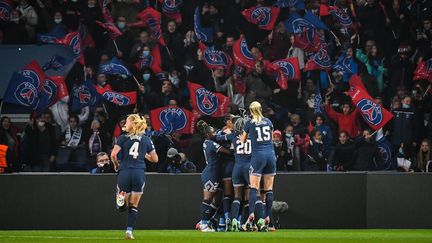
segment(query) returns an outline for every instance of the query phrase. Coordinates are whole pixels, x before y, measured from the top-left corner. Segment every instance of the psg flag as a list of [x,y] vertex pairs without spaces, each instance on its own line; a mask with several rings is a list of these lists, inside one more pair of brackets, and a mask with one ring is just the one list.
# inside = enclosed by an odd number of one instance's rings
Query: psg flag
[[45,63],[42,68],[44,71],[51,70],[56,70],[65,66],[69,64],[71,61],[62,56],[56,54],[48,60],[49,61]]
[[219,117],[223,116],[228,112],[228,108],[231,102],[229,98],[219,93],[214,93],[204,88],[200,85],[194,83],[188,82],[188,86],[193,109],[204,115],[215,117]]
[[233,62],[230,56],[225,52],[224,51],[212,50],[200,42],[199,45],[199,49],[200,49],[202,53],[204,58],[204,62],[207,67],[207,68],[212,69],[212,70],[217,68],[222,67],[226,70],[229,70],[233,63]]
[[79,62],[83,65],[84,65],[84,57],[82,51],[82,47],[81,38],[79,32],[71,32],[62,38],[58,39],[55,40],[55,43],[64,45],[68,47],[72,48],[73,52],[77,58]]
[[155,131],[161,131],[168,134],[174,133],[178,133],[189,134],[193,133],[194,131],[195,122],[196,118],[192,112],[180,107],[172,106],[163,107],[151,110],[150,115],[151,119],[151,123]]
[[137,14],[137,17],[143,21],[144,26],[146,26],[150,29],[152,37],[154,37],[162,46],[166,46],[166,44],[162,34],[161,25],[161,14],[157,11],[151,7],[147,7],[142,11]]
[[432,58],[428,59],[430,60],[419,62],[414,72],[414,76],[413,79],[416,80],[427,80],[430,82],[432,82]]
[[314,53],[318,51],[321,45],[324,41],[324,39],[316,29],[312,28],[310,29],[305,29],[305,31],[298,33],[294,34],[294,41],[293,45],[296,47],[300,48],[307,52],[311,52]]
[[112,90],[109,88],[103,88],[97,85],[96,89],[98,94],[99,94],[107,101],[115,104],[119,106],[126,106],[136,104],[137,99],[137,95],[136,91],[128,92],[116,92]]
[[139,70],[141,70],[144,68],[150,68],[154,73],[158,73],[162,72],[161,63],[161,56],[159,46],[160,45],[156,44],[151,51],[151,54],[145,57],[143,57],[135,63],[135,67]]
[[305,8],[305,1],[303,0],[277,0],[275,4],[277,6],[281,8],[294,8],[297,10],[304,10]]
[[36,77],[36,74],[29,71],[30,72],[14,72],[10,80],[2,101],[9,103],[30,107],[34,110],[38,109],[39,104],[40,100],[39,94],[40,90],[38,88],[36,84],[41,82],[40,77]]
[[54,44],[56,39],[61,38],[62,38],[67,34],[60,25],[58,25],[55,27],[49,32],[45,34],[41,34],[39,33],[37,34],[37,38],[38,42],[43,43]]
[[79,112],[81,108],[88,106],[93,106],[100,101],[100,95],[97,93],[95,88],[91,80],[86,80],[80,85],[75,85],[72,89],[72,93],[71,108],[72,112]]
[[13,1],[5,0],[0,0],[0,20],[7,22],[9,21],[10,17],[10,15],[13,9],[14,9],[13,5]]
[[299,81],[301,78],[301,74],[298,59],[297,57],[293,57],[291,58],[287,58],[279,60],[272,62],[274,64],[278,66],[279,66],[282,71],[282,73],[286,78],[288,80],[294,80]]
[[248,47],[246,40],[243,35],[234,43],[233,48],[234,63],[238,66],[242,66],[250,70],[254,69],[255,61],[255,59]]
[[178,23],[181,23],[182,21],[182,16],[180,10],[181,5],[183,4],[183,0],[159,0],[159,1],[161,4],[161,8],[163,13],[168,17],[174,20]]
[[114,40],[118,37],[122,35],[123,34],[114,23],[110,22],[103,23],[100,21],[96,20],[95,22],[100,26],[107,31],[111,39]]
[[65,80],[63,76],[50,76],[52,77],[47,77],[45,80],[45,85],[44,83],[42,94],[48,96],[47,100],[49,100],[49,105],[53,105],[54,104],[65,97],[69,96],[67,86],[65,82]]
[[243,11],[242,10],[242,14],[246,19],[247,21],[258,26],[259,29],[270,30],[272,30],[279,15],[280,9],[276,7],[256,6],[250,8]]
[[312,55],[306,64],[305,63],[304,71],[323,70],[327,70],[331,68],[332,63],[327,51],[324,47],[321,47],[318,52]]
[[375,130],[379,130],[381,128],[392,119],[393,115],[388,111],[376,103],[376,101],[370,97],[366,90],[358,86],[351,86],[348,93],[351,98],[353,103],[356,105],[362,115],[362,116],[369,126]]
[[101,73],[111,75],[117,75],[128,76],[126,77],[132,76],[132,73],[127,69],[129,68],[125,67],[123,63],[118,59],[114,57],[108,62],[99,66],[99,73]]
[[195,34],[198,40],[204,42],[208,43],[213,41],[213,27],[202,27],[201,22],[201,14],[200,9],[198,6],[195,10],[194,17],[194,28]]

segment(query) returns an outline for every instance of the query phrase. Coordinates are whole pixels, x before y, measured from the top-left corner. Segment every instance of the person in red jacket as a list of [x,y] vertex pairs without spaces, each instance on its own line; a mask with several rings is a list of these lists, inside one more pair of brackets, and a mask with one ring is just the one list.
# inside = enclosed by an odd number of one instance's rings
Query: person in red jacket
[[339,113],[334,110],[329,104],[328,100],[326,100],[324,104],[324,108],[328,116],[333,120],[337,122],[339,131],[347,131],[350,137],[354,138],[360,135],[361,131],[360,124],[359,125],[360,114],[357,108],[355,108],[351,113],[351,108],[350,104],[346,103],[342,104],[342,113]]

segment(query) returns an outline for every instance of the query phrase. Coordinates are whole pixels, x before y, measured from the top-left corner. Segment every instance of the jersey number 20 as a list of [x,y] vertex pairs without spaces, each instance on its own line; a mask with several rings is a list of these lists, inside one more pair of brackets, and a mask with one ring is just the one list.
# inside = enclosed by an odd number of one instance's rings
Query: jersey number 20
[[240,142],[242,141],[237,140],[237,144],[238,144],[236,151],[237,154],[251,154],[251,140],[246,140],[246,142],[244,143]]
[[129,151],[129,155],[130,155],[135,159],[137,159],[139,154],[139,142],[134,142]]
[[262,127],[255,127],[255,128],[257,132],[257,141],[261,142],[262,141],[270,141],[271,139],[271,130],[270,126],[264,126]]

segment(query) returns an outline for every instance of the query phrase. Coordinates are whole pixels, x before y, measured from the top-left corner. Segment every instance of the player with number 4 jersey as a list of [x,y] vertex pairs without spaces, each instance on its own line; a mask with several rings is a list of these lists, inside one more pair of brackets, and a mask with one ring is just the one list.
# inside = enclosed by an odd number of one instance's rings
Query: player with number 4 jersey
[[145,119],[137,114],[132,114],[127,117],[125,127],[122,129],[128,133],[118,138],[117,143],[114,147],[111,154],[111,158],[114,164],[114,168],[118,173],[118,177],[116,201],[118,209],[123,212],[128,207],[128,219],[125,239],[134,239],[132,232],[137,216],[138,210],[138,206],[145,184],[145,159],[155,163],[158,162],[158,157],[152,142],[149,137],[145,137],[144,133],[147,126]]
[[[276,173],[276,158],[272,141],[273,125],[271,121],[263,116],[261,104],[255,101],[250,104],[249,109],[252,116],[251,120],[246,122],[243,129],[243,133],[240,137],[241,142],[246,142],[248,137],[251,141],[252,145],[252,150],[250,172],[249,212],[250,214],[246,227],[249,231],[252,224],[255,219],[258,219],[256,223],[259,231],[266,231],[272,215],[271,209],[273,201],[273,188],[274,176]],[[262,214],[262,207],[263,203],[259,194],[260,188],[261,177],[263,177],[264,186],[263,187],[266,198],[266,213],[265,218]]]

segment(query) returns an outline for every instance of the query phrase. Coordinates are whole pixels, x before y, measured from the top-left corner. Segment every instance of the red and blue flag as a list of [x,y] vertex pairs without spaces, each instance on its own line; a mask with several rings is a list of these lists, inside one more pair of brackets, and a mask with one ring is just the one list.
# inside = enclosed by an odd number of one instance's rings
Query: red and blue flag
[[136,91],[128,92],[117,92],[112,90],[110,86],[105,87],[105,88],[98,86],[96,88],[98,94],[102,96],[103,99],[119,106],[127,106],[136,104],[137,100],[137,93]]
[[139,70],[141,70],[144,68],[149,68],[155,73],[159,73],[163,71],[161,67],[162,65],[161,55],[160,52],[159,45],[155,45],[152,50],[150,54],[150,55],[147,56],[142,58],[135,63],[135,67]]
[[235,65],[241,66],[246,68],[250,70],[254,69],[254,66],[256,61],[251,51],[248,47],[246,40],[242,34],[239,39],[235,41],[235,42],[233,46],[233,51],[234,61]]
[[198,84],[188,82],[188,86],[192,105],[193,109],[199,112],[199,113],[207,116],[218,117],[224,116],[229,110],[229,106],[231,103],[230,98],[223,95],[219,93],[215,93],[205,89],[205,88]]
[[425,60],[419,62],[414,72],[414,75],[413,80],[427,80],[430,82],[432,82],[432,58],[431,58],[426,61],[423,61]]
[[0,0],[0,20],[7,22],[10,20],[10,16],[13,8],[13,2],[8,0]]
[[249,8],[242,11],[242,15],[246,18],[247,21],[258,26],[259,29],[270,30],[272,30],[279,15],[280,9],[277,7],[257,6]]
[[72,89],[72,93],[71,108],[72,112],[80,112],[81,108],[88,106],[93,106],[100,102],[100,96],[91,80],[85,80],[82,84],[78,85],[75,85]]
[[183,0],[159,0],[159,1],[161,4],[162,13],[164,14],[171,19],[175,20],[177,23],[181,23],[182,21],[182,16],[180,10],[181,5],[183,4]]
[[333,65],[332,69],[339,72],[342,72],[343,76],[343,81],[348,82],[353,74],[357,74],[358,69],[358,65],[355,62],[353,58],[348,58],[346,54],[347,53],[342,53],[339,57],[335,64]]
[[307,62],[304,67],[304,71],[324,70],[329,70],[331,67],[332,63],[327,51],[324,47],[322,47],[314,54],[313,54]]
[[37,36],[37,41],[41,43],[52,44],[56,43],[56,39],[61,38],[62,38],[67,34],[63,28],[59,25],[58,25],[55,27],[49,32],[45,34],[42,34],[38,33]]
[[304,0],[277,0],[275,4],[275,6],[277,6],[281,8],[294,8],[297,10],[304,10],[305,8],[305,4]]
[[299,81],[301,78],[301,74],[297,57],[293,57],[291,58],[287,58],[279,60],[277,60],[271,63],[268,63],[265,67],[266,72],[271,72],[275,75],[276,79],[276,81],[280,87],[281,89],[286,90],[288,87],[288,80],[294,80]]
[[233,63],[232,59],[231,58],[226,52],[217,50],[213,50],[209,48],[204,44],[200,42],[199,44],[199,48],[203,54],[204,62],[207,67],[208,68],[213,70],[214,69],[222,67],[224,69],[229,71]]
[[114,23],[110,22],[107,22],[103,23],[97,20],[95,22],[104,29],[108,32],[109,35],[112,40],[116,40],[115,39],[123,34]]
[[195,10],[194,17],[194,29],[197,40],[208,43],[213,41],[213,27],[202,27],[201,22],[201,14],[200,9],[198,6]]
[[55,43],[63,45],[71,48],[78,61],[83,65],[84,65],[84,56],[82,52],[82,47],[81,38],[79,32],[74,31],[76,32],[71,32],[66,35],[65,37],[61,38],[55,40]]
[[190,134],[194,133],[194,128],[196,120],[195,115],[190,111],[183,108],[178,107],[174,106],[166,106],[160,108],[154,109],[150,111],[151,123],[155,131],[161,131],[167,134],[177,133]]
[[99,73],[101,73],[109,75],[119,75],[123,76],[128,77],[132,76],[132,74],[129,70],[123,63],[121,63],[123,62],[115,57],[108,62],[103,64],[100,64],[99,69]]
[[161,27],[161,14],[157,11],[151,7],[147,7],[142,11],[137,14],[137,17],[143,21],[143,24],[149,28],[151,32],[152,37],[154,37],[162,46],[166,46],[166,43],[163,37]]
[[69,60],[62,56],[56,54],[47,61],[42,67],[43,71],[52,70],[56,70],[65,66],[69,64],[72,60]]

